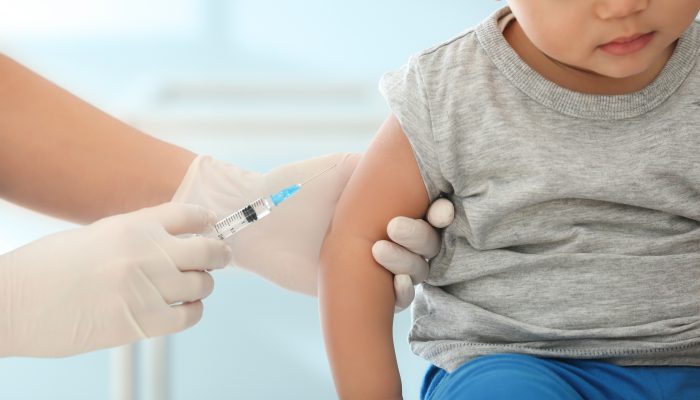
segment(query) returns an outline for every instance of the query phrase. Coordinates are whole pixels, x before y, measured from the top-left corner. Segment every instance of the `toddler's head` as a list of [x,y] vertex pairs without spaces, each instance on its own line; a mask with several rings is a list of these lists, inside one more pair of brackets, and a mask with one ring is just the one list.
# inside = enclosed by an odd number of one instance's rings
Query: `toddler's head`
[[661,62],[665,63],[675,42],[690,25],[700,11],[700,0],[508,0],[511,9],[526,36],[540,51],[550,58],[569,66],[613,78],[625,78],[642,73]]

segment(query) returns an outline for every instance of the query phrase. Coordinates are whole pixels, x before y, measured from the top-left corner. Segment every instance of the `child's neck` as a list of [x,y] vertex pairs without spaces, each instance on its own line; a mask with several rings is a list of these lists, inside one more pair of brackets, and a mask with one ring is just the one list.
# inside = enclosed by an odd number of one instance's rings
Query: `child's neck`
[[612,78],[570,66],[557,61],[547,56],[538,49],[534,45],[524,33],[518,22],[513,20],[504,31],[505,38],[518,55],[534,70],[549,80],[565,88],[582,93],[604,95],[615,95],[632,93],[641,90],[650,84],[658,75],[664,67],[671,56],[675,47],[675,43],[666,50],[664,57],[660,57],[658,61],[644,72],[627,78]]

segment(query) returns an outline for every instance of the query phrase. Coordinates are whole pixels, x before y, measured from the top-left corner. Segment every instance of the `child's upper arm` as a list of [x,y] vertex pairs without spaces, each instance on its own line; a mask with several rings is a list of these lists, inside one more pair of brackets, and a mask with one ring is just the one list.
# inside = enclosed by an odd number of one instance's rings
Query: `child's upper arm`
[[393,217],[400,215],[419,217],[425,213],[429,200],[413,151],[396,118],[390,117],[382,127],[357,167],[338,203],[335,215],[322,249],[319,293],[326,345],[339,395],[344,399],[401,398],[401,385],[393,345],[392,326],[394,307],[394,293],[391,273],[376,264],[371,253],[371,247],[378,240],[386,238],[386,226]]
[[397,119],[391,115],[383,125],[361,160],[339,201],[329,235],[342,234],[355,236],[372,240],[378,240],[386,236],[386,226],[393,217],[400,215],[418,218],[423,216],[429,204],[428,195],[410,144]]

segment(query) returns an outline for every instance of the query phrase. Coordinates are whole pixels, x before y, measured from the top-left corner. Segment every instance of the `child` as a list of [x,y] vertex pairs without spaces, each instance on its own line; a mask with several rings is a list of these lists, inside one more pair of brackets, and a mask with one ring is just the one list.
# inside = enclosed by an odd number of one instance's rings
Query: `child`
[[407,66],[382,78],[381,88],[393,113],[378,133],[343,194],[324,245],[320,281],[321,311],[329,356],[339,397],[346,399],[401,399],[401,386],[392,343],[393,294],[390,275],[372,262],[371,245],[385,234],[383,228],[394,214],[419,217],[430,201],[444,192],[456,206],[455,222],[445,230],[440,254],[432,262],[430,274],[415,302],[409,340],[413,351],[433,364],[424,381],[422,398],[509,399],[700,398],[700,73],[699,68],[700,26],[694,20],[700,9],[699,0],[514,0],[474,29],[413,57]]

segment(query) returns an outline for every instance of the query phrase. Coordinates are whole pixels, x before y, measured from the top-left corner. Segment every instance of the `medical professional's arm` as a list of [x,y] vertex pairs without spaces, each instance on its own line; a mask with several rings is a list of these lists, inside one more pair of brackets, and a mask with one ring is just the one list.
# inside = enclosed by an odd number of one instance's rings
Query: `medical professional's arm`
[[430,203],[409,143],[396,119],[392,117],[384,125],[361,161],[339,201],[332,223],[321,252],[320,288],[321,313],[327,349],[338,393],[341,399],[401,399],[401,385],[393,346],[392,331],[394,300],[391,275],[376,265],[372,256],[372,246],[378,240],[386,238],[386,224],[397,214],[418,218],[424,213]]
[[86,223],[104,217],[166,202],[172,198],[188,167],[196,155],[186,150],[146,135],[95,108],[8,58],[0,54],[0,197],[38,211],[76,222]]
[[[339,154],[280,167],[266,174],[245,171],[232,165],[205,157],[198,157],[189,151],[146,135],[95,108],[8,58],[0,55],[0,197],[38,211],[76,222],[86,223],[104,217],[170,201],[197,204],[213,210],[221,217],[259,196],[309,177],[329,163],[340,163],[339,167],[314,186],[307,188],[267,220],[249,228],[230,242],[235,252],[235,264],[248,268],[289,289],[315,294],[320,246],[339,196],[356,165],[358,156]],[[420,221],[404,220],[404,224],[394,224],[389,232],[397,244],[385,243],[378,247],[375,256],[391,272],[411,275],[413,283],[420,283],[427,276],[428,265],[425,260],[437,252],[439,241],[436,231]],[[397,279],[397,309],[404,309],[413,299],[413,286],[399,275]],[[261,251],[261,243],[267,243],[266,251]]]

